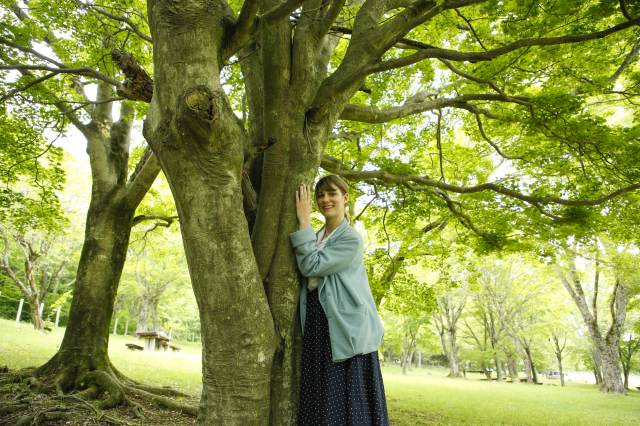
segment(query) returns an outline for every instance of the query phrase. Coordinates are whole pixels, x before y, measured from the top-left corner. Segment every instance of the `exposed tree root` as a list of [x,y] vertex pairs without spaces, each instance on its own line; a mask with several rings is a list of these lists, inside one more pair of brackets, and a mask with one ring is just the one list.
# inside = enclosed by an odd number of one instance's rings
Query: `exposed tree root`
[[16,426],[26,426],[39,425],[44,424],[51,421],[60,420],[66,420],[70,419],[72,413],[69,412],[68,408],[53,407],[42,410],[40,410],[34,414],[21,417],[15,422]]
[[160,407],[177,411],[193,416],[197,416],[197,406],[180,402],[167,397],[158,395],[133,387],[128,387],[127,392],[154,403]]
[[17,383],[22,381],[28,378],[33,376],[34,368],[27,368],[16,371],[10,371],[5,367],[3,367],[2,375],[0,378],[0,384],[13,383]]
[[[189,396],[172,388],[147,386],[127,377],[114,368],[96,369],[79,374],[78,368],[71,369],[63,367],[57,368],[48,363],[45,368],[24,370],[14,372],[0,373],[0,423],[5,424],[31,425],[48,424],[69,421],[74,424],[73,418],[78,418],[78,412],[85,412],[84,417],[90,415],[97,424],[113,424],[120,425],[137,424],[139,420],[132,422],[107,413],[103,411],[119,407],[117,411],[125,411],[128,417],[140,419],[146,424],[147,414],[159,414],[150,408],[145,409],[140,403],[153,405],[189,416],[197,416],[197,406],[173,399],[177,397]],[[1,400],[8,395],[11,401]]]
[[182,397],[189,397],[189,395],[169,387],[157,387],[139,384],[133,384],[129,386],[129,387],[148,392],[157,395],[165,396]]
[[16,412],[21,411],[28,407],[28,403],[12,403],[1,406],[0,407],[0,416],[2,416]]

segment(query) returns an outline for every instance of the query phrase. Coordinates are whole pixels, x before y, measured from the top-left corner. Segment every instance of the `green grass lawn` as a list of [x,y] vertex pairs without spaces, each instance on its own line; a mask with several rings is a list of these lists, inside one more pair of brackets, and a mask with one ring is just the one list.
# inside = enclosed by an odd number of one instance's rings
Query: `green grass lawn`
[[[396,366],[384,366],[383,371],[391,424],[395,426],[472,424],[481,425],[640,425],[640,392],[632,391],[626,396],[601,394],[594,385],[569,384],[565,389],[559,386],[495,383],[478,380],[479,377],[467,379],[449,379],[445,377],[446,371],[426,369],[414,370],[403,376]],[[200,390],[200,344],[178,343],[181,352],[132,352],[126,349],[125,343],[138,343],[135,337],[111,336],[110,355],[115,365],[124,373],[135,379],[154,385],[168,385],[191,394],[198,394]],[[17,328],[14,321],[0,320],[0,365],[7,365],[12,369],[40,365],[54,354],[61,340],[63,331],[59,329],[47,334],[36,333],[26,322]]]

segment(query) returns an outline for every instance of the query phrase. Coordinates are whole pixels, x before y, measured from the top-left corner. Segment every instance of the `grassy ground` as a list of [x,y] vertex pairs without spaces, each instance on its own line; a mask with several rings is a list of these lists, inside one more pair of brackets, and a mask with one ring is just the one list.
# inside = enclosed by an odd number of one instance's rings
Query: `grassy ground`
[[[521,384],[493,383],[479,380],[479,376],[456,380],[446,378],[443,370],[414,370],[403,376],[397,366],[384,366],[383,371],[391,424],[399,426],[430,425],[595,425],[636,425],[640,416],[640,391],[631,391],[628,396],[602,395],[594,385],[571,383],[565,388],[555,385],[557,380],[541,386]],[[200,391],[200,346],[196,344],[180,343],[181,352],[132,352],[126,349],[125,343],[138,343],[134,337],[112,336],[110,343],[110,356],[115,365],[124,373],[135,379],[154,385],[168,385],[194,395]],[[62,337],[62,329],[46,334],[37,333],[26,323],[17,328],[13,321],[0,320],[0,366],[7,365],[12,369],[40,365],[54,354]]]

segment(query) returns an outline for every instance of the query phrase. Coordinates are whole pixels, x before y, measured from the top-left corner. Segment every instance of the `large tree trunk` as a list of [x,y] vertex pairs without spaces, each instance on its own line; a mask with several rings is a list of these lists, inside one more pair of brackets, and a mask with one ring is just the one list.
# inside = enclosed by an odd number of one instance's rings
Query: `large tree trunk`
[[[154,41],[155,90],[145,125],[145,130],[170,184],[178,212],[189,271],[200,314],[203,358],[203,386],[197,424],[268,424],[270,415],[271,371],[276,345],[273,319],[253,251],[243,207],[242,183],[243,153],[246,135],[226,100],[219,78],[219,56],[222,46],[225,11],[219,10],[205,2],[192,1],[178,7],[168,2],[149,2],[148,13]],[[188,30],[183,25],[188,21],[190,25]]]
[[617,346],[613,347],[613,345],[602,345],[600,349],[602,373],[602,378],[601,391],[608,393],[626,393],[626,389],[622,380],[622,374],[620,364],[619,354]]
[[[94,194],[88,211],[84,243],[78,268],[67,328],[59,350],[51,360],[39,369],[40,374],[55,372],[58,386],[64,391],[84,388],[87,373],[97,371],[111,371],[111,365],[107,354],[109,330],[117,288],[126,256],[133,214],[133,210],[106,197],[100,198]],[[83,350],[77,351],[80,346]]]
[[81,390],[89,397],[104,395],[103,406],[113,406],[127,401],[123,384],[137,385],[116,371],[110,362],[107,351],[110,321],[113,313],[116,293],[127,253],[134,212],[160,171],[159,164],[149,150],[145,153],[128,179],[129,139],[133,110],[130,104],[122,104],[120,121],[111,122],[112,103],[105,100],[113,97],[112,90],[108,85],[100,84],[98,88],[98,100],[103,102],[91,110],[92,122],[86,126],[76,120],[75,124],[87,139],[87,151],[91,162],[92,178],[92,193],[86,221],[84,242],[76,276],[68,323],[63,340],[58,351],[47,363],[36,370],[35,374],[39,376],[53,376],[58,390],[63,392]]
[[[154,46],[154,93],[144,128],[171,186],[181,220],[184,245],[196,298],[199,304],[203,339],[203,391],[199,419],[200,424],[293,424],[295,420],[299,387],[300,331],[298,312],[299,278],[288,235],[296,229],[295,190],[301,183],[309,184],[318,170],[326,139],[346,102],[360,86],[365,76],[352,72],[366,66],[368,45],[350,46],[348,54],[354,57],[343,74],[352,78],[326,78],[329,56],[339,38],[327,35],[328,29],[323,22],[332,22],[344,3],[306,2],[294,28],[288,16],[301,4],[276,0],[246,2],[241,16],[252,22],[255,12],[277,10],[270,18],[261,17],[252,36],[256,39],[241,51],[241,68],[244,76],[248,109],[247,133],[231,108],[219,81],[222,62],[242,43],[233,38],[247,27],[229,27],[234,18],[223,3],[192,0],[179,4],[151,0],[146,4]],[[257,190],[257,210],[251,211],[249,202],[243,203],[242,185],[249,200]],[[256,163],[251,159],[261,150]]]

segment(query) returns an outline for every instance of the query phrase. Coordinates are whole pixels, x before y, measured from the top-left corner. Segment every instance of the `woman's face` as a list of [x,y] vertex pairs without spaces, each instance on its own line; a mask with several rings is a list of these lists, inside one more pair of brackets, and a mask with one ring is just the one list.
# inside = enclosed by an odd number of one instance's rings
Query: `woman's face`
[[337,217],[342,219],[345,215],[345,210],[348,200],[348,195],[342,193],[340,189],[333,185],[328,188],[319,189],[316,193],[316,200],[319,210],[326,219]]

